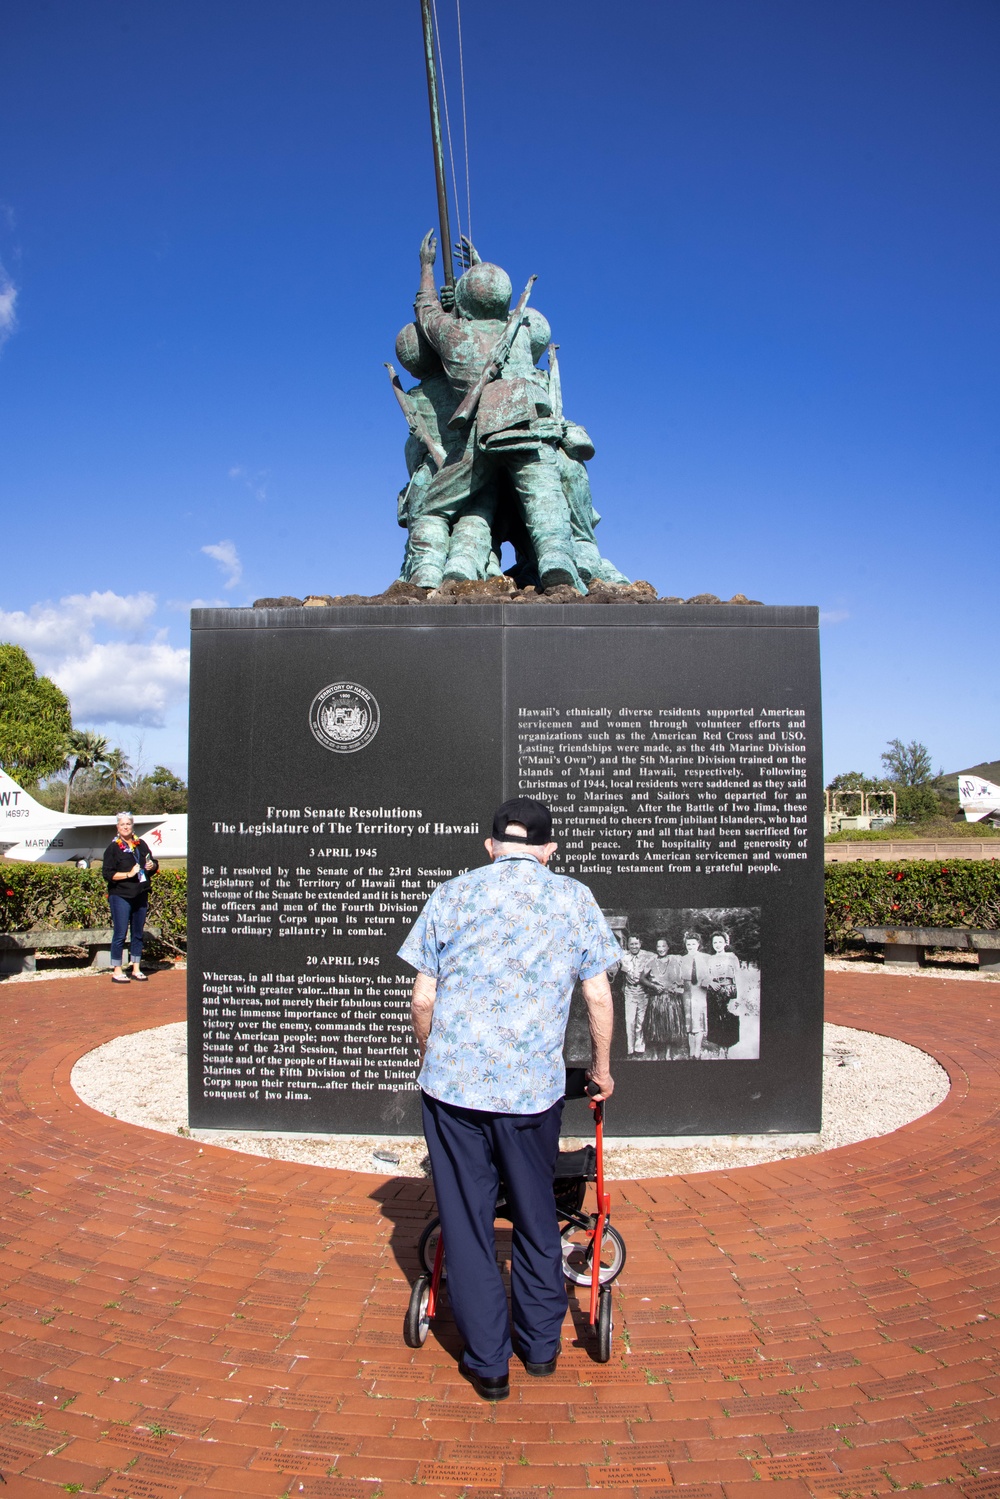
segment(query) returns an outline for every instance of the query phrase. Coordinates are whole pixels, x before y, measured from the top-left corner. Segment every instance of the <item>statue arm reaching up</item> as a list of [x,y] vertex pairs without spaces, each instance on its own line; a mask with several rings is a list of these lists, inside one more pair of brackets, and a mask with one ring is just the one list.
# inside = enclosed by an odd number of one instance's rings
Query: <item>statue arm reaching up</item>
[[443,336],[458,320],[453,310],[454,304],[453,291],[449,299],[450,305],[446,308],[439,297],[434,280],[434,268],[437,256],[437,236],[431,229],[424,237],[420,245],[419,256],[421,270],[419,286],[414,305],[417,322],[433,348],[443,357],[445,353]]
[[480,264],[482,259],[471,240],[468,236],[462,235],[455,246],[455,253],[463,268],[467,269],[476,264]]
[[424,236],[419,249],[419,258],[421,270],[418,296],[429,293],[437,300],[433,273],[437,255],[437,239],[435,231],[431,230]]
[[[467,236],[462,235],[454,247],[456,257],[459,263],[465,270],[482,263],[482,259],[472,242]],[[454,312],[456,306],[455,285],[442,287],[439,294],[441,305],[446,312]]]
[[[420,292],[435,292],[433,269],[436,262],[437,248],[436,235],[432,229],[423,239],[419,252],[421,269]],[[455,255],[465,270],[482,263],[482,259],[471,240],[463,234],[455,246]],[[439,298],[442,308],[449,313],[454,312],[455,302],[454,286],[442,288]]]

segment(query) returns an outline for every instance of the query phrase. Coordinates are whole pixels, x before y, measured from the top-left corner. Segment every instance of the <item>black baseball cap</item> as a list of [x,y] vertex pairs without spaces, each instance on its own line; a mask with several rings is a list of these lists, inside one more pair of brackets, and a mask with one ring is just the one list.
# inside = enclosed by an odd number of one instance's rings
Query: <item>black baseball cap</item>
[[[542,846],[552,841],[552,818],[550,810],[544,803],[526,798],[514,798],[503,803],[494,814],[492,837],[498,841]],[[519,824],[525,827],[527,836],[508,834],[507,827],[511,824]]]

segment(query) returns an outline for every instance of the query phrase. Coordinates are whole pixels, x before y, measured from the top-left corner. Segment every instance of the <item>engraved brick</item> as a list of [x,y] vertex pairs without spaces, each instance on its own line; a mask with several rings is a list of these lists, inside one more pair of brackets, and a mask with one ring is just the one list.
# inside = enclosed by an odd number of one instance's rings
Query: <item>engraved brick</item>
[[592,1466],[587,1468],[588,1482],[593,1487],[624,1487],[640,1484],[658,1484],[662,1486],[672,1486],[673,1480],[669,1467],[664,1463],[615,1463],[606,1467]]
[[454,1463],[435,1461],[425,1461],[420,1464],[420,1482],[465,1487],[472,1485],[492,1485],[501,1483],[502,1465],[498,1463]]

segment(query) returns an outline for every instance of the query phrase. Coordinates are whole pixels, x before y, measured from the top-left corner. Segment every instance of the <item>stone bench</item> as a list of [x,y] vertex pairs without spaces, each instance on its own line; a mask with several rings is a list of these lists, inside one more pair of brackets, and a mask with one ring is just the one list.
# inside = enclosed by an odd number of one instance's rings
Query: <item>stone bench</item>
[[[110,951],[113,932],[110,928],[67,930],[44,930],[7,934],[0,933],[0,975],[12,975],[36,971],[36,956],[39,951],[49,952],[74,947],[86,947],[89,952],[91,970],[105,970],[110,968]],[[145,936],[159,938],[159,929],[150,923],[145,926]]]
[[978,952],[980,968],[1000,968],[1000,931],[983,931],[953,928],[891,927],[866,927],[858,929],[869,945],[881,945],[886,965],[917,965],[923,960],[926,948],[948,948],[957,950]]

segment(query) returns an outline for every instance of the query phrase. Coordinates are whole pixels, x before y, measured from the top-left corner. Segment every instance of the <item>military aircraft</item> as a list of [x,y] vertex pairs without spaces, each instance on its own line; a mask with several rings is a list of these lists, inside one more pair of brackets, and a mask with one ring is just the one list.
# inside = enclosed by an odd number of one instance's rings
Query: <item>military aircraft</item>
[[967,822],[993,822],[1000,823],[1000,786],[971,774],[959,775],[958,784],[960,804]]
[[[0,854],[9,859],[51,863],[79,862],[101,858],[115,832],[116,824],[114,815],[89,815],[58,812],[43,806],[16,784],[8,774],[0,768]],[[184,858],[187,852],[187,814],[135,814],[135,832],[145,839],[155,857]]]

